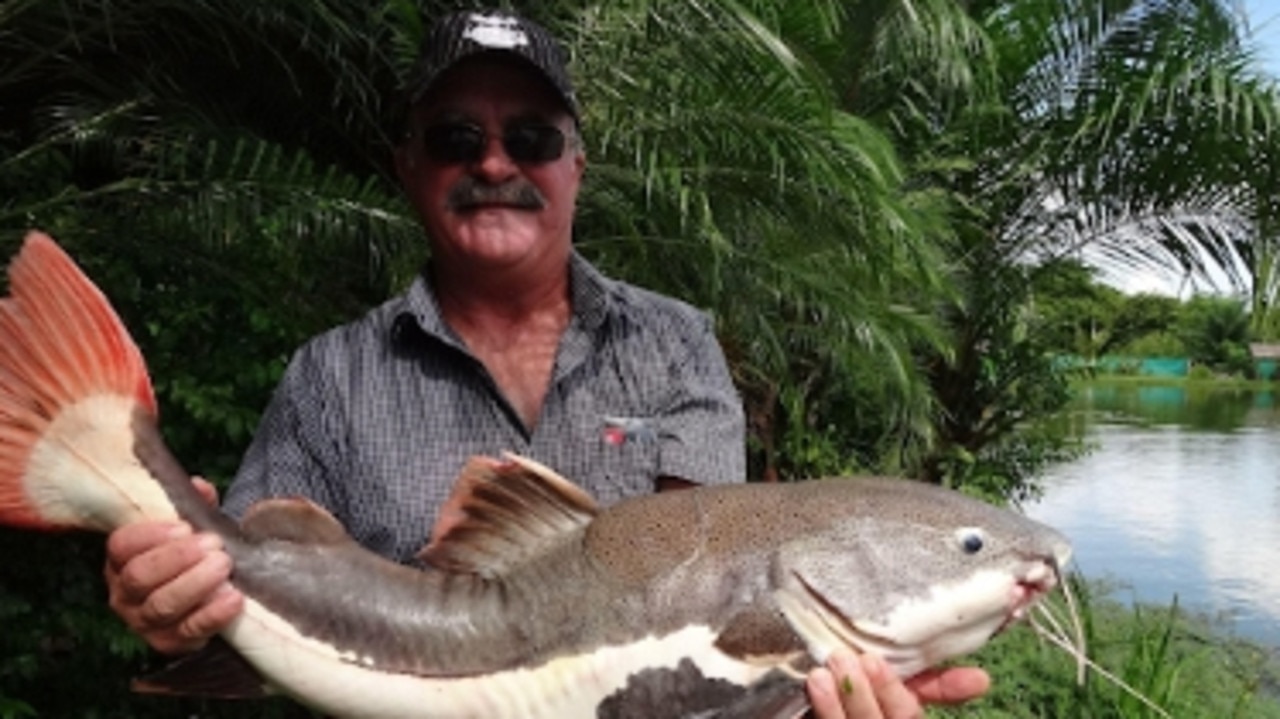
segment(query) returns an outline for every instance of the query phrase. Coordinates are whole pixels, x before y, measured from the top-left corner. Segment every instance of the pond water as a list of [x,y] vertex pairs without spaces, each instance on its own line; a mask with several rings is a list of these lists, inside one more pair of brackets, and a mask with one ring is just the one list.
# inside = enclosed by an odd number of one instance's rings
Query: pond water
[[1076,546],[1075,565],[1085,576],[1114,579],[1122,585],[1118,597],[1167,604],[1176,597],[1181,604],[1222,619],[1236,633],[1280,648],[1280,411],[1272,392],[1202,388],[1097,384],[1083,387],[1077,400],[1086,438],[1094,450],[1079,460],[1056,467],[1044,476],[1044,499],[1027,505],[1027,513],[1065,532]]

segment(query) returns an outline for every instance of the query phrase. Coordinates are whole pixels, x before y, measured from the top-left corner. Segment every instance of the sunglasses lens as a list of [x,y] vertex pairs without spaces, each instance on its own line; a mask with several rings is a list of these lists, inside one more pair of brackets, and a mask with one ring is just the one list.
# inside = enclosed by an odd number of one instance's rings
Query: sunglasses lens
[[426,128],[423,133],[423,148],[427,157],[436,162],[447,164],[454,164],[477,161],[482,155],[486,139],[482,129],[473,125],[458,123],[447,123]]
[[[480,127],[466,123],[444,123],[427,127],[422,134],[424,152],[431,161],[443,164],[459,164],[479,161],[484,155],[488,138]],[[557,127],[545,124],[518,124],[508,128],[503,137],[503,147],[510,159],[520,163],[538,164],[550,162],[562,156],[566,142],[565,134]]]
[[542,124],[521,124],[509,128],[504,135],[504,149],[513,161],[527,163],[546,163],[560,158],[564,151],[566,139],[562,131],[555,126]]

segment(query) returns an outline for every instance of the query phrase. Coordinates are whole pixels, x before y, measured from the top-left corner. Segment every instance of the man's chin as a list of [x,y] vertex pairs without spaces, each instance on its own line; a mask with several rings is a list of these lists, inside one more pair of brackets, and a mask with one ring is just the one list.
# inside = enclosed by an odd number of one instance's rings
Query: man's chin
[[516,264],[527,258],[530,253],[535,252],[539,243],[539,236],[533,228],[514,226],[510,223],[495,222],[490,225],[482,216],[476,218],[476,222],[465,223],[451,244],[457,253],[468,258],[470,262],[493,267]]

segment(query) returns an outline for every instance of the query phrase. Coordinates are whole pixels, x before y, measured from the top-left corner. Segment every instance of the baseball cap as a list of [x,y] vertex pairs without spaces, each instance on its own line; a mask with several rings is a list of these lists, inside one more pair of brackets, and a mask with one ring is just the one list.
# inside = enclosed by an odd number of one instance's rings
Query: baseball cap
[[565,51],[546,29],[528,19],[505,10],[480,10],[453,13],[442,18],[432,27],[421,44],[418,59],[410,75],[405,94],[409,107],[418,102],[444,73],[463,59],[486,52],[505,52],[523,59],[542,73],[555,89],[576,122],[581,121],[575,92],[567,70]]

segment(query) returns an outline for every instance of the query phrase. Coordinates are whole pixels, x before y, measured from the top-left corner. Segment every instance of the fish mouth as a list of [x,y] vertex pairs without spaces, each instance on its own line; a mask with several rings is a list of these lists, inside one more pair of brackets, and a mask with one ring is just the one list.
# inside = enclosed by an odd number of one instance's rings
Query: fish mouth
[[1054,558],[1037,558],[1032,560],[1031,568],[1016,580],[1010,592],[1009,603],[1009,620],[1005,625],[1026,619],[1031,608],[1060,585],[1062,581],[1061,563]]
[[[908,677],[948,659],[970,653],[1012,625],[1026,621],[1032,609],[1059,585],[1062,576],[1054,558],[1027,559],[1019,571],[993,573],[984,583],[972,582],[944,588],[905,611],[896,609],[882,621],[849,616],[801,576],[794,575],[803,591],[798,598],[808,619],[798,630],[821,661],[838,645],[881,656],[900,676]],[[792,605],[783,609],[790,620],[801,613]],[[963,599],[964,607],[954,606]]]

